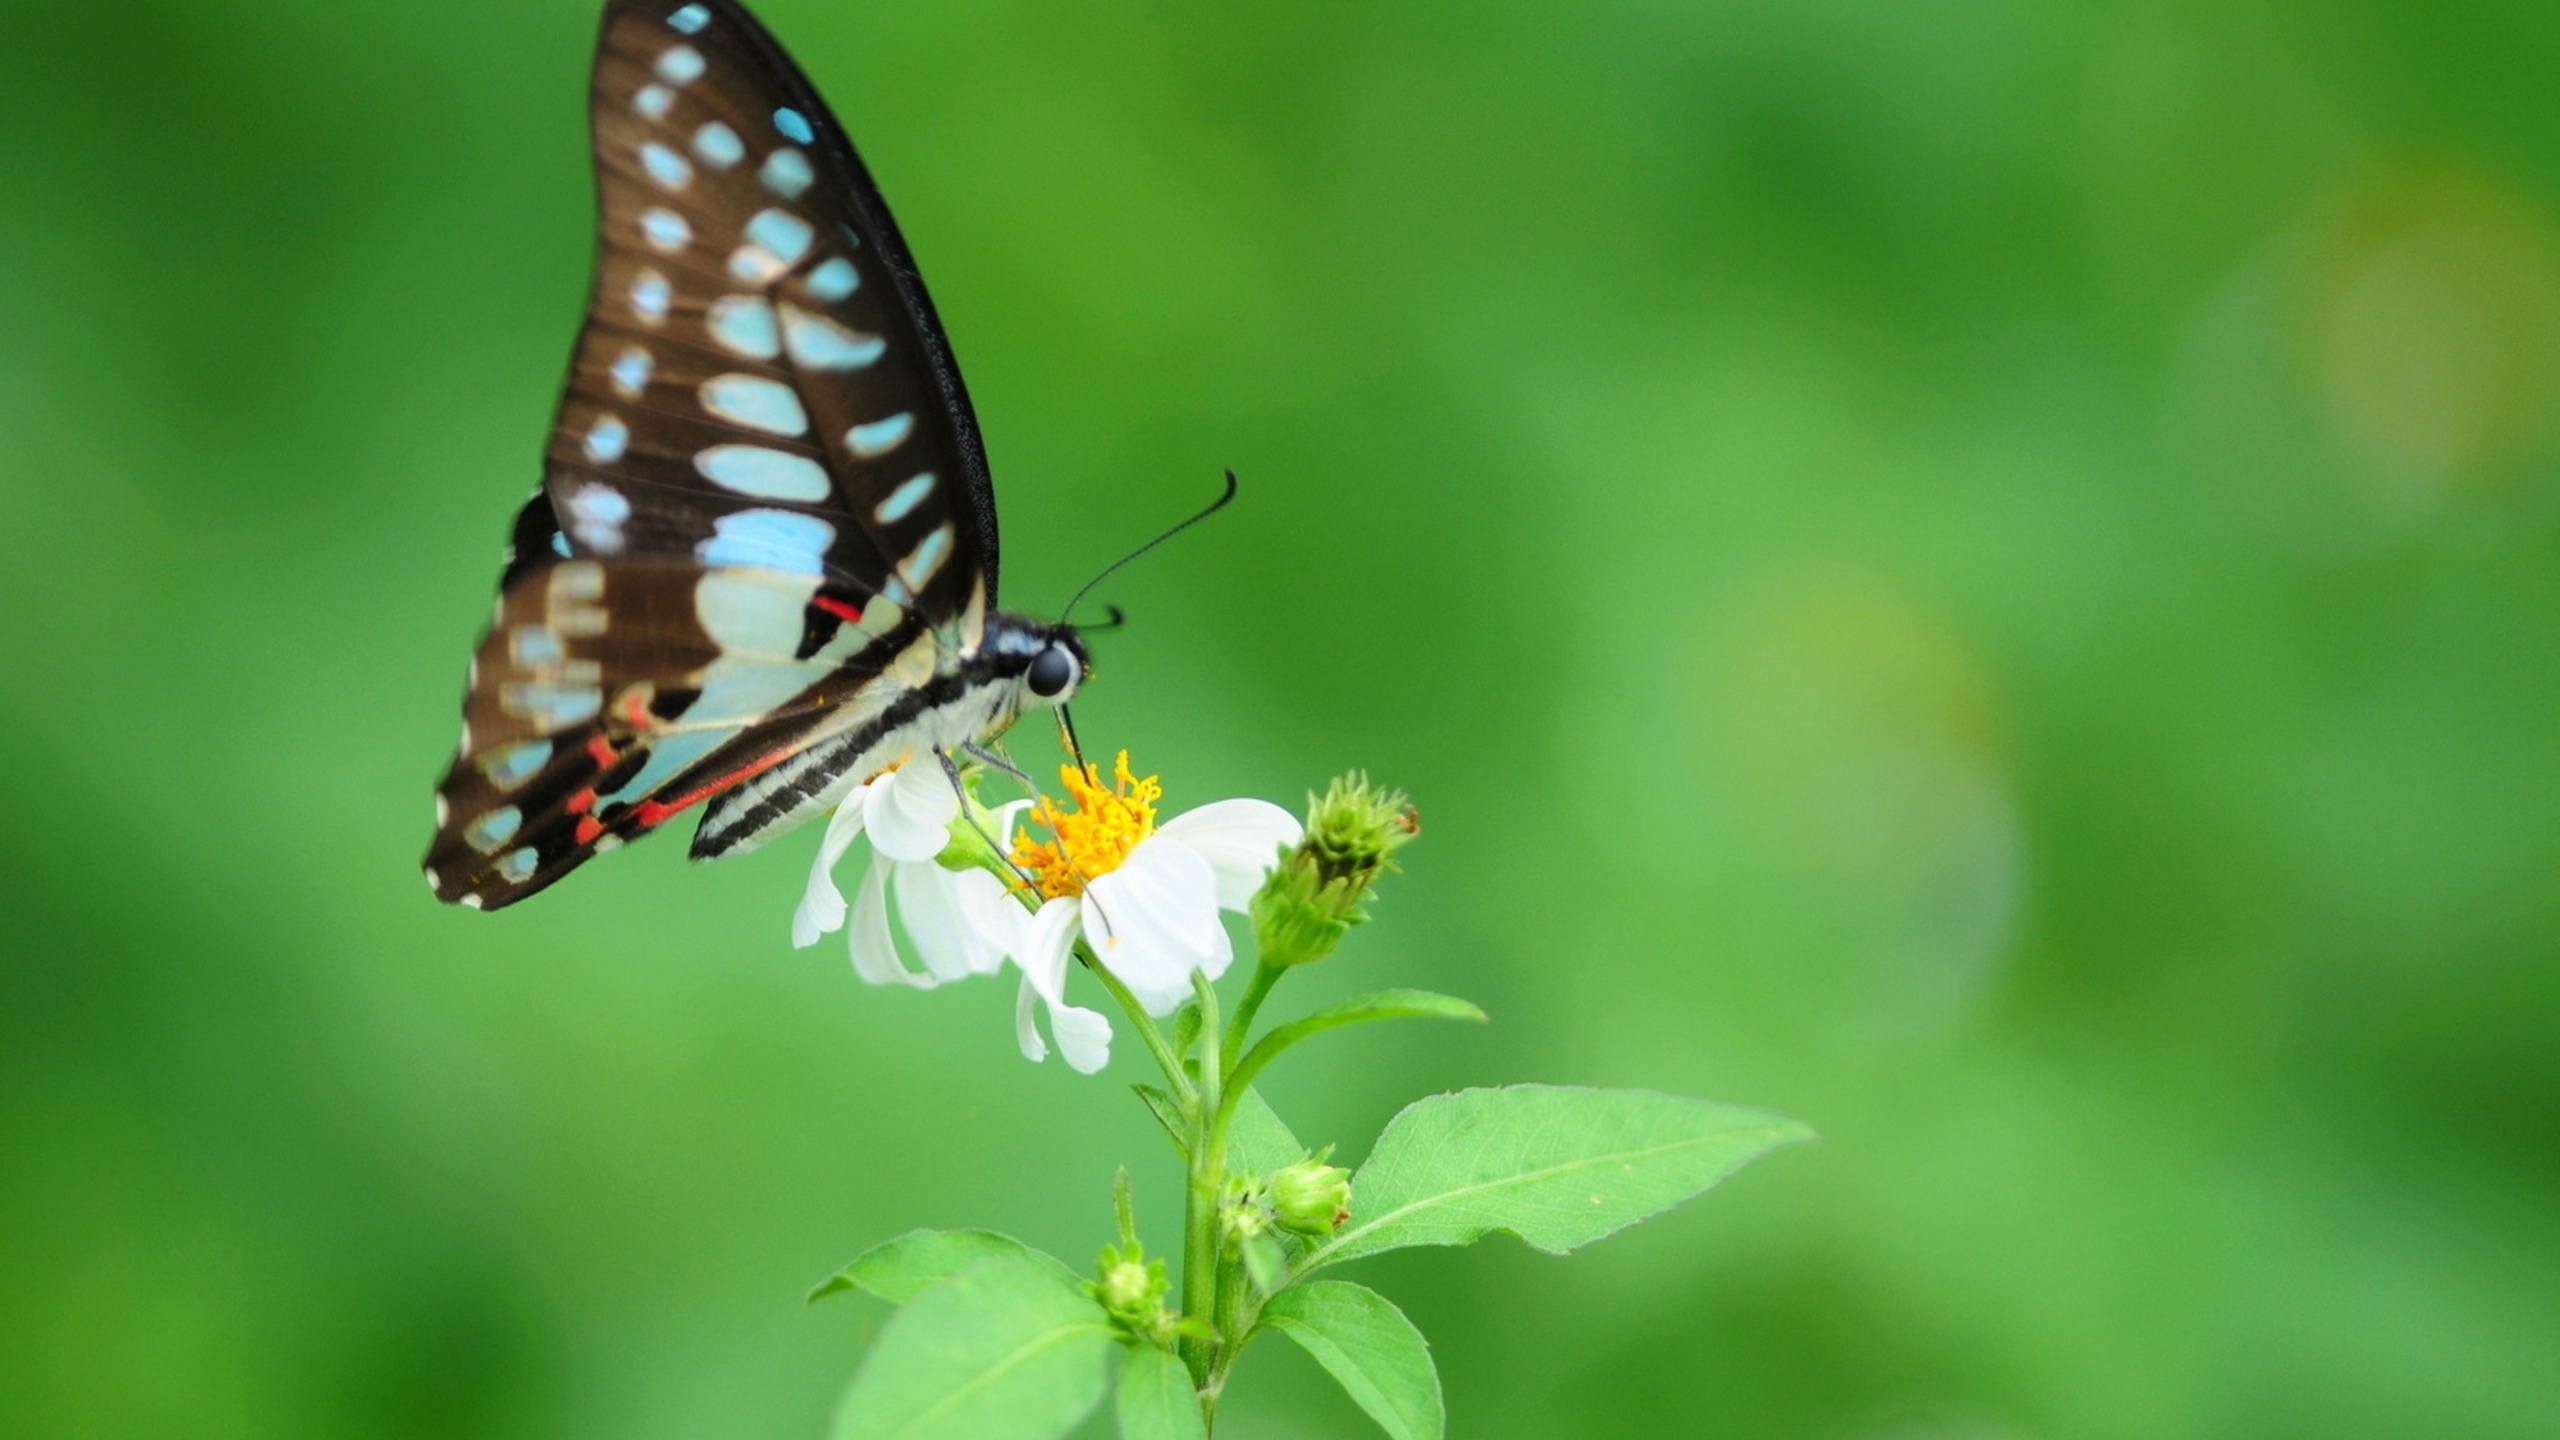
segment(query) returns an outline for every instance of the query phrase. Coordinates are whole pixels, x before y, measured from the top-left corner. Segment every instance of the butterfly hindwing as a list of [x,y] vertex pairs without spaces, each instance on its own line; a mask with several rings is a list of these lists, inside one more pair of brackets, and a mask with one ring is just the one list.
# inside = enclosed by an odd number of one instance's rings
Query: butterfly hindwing
[[643,559],[605,561],[578,559],[539,564],[510,587],[474,661],[461,750],[439,790],[439,834],[426,862],[430,881],[444,899],[492,909],[544,887],[592,855],[643,833],[790,758],[890,701],[884,674],[924,633],[919,621],[883,598],[804,655],[807,605],[819,584],[813,575],[737,566],[713,571]]

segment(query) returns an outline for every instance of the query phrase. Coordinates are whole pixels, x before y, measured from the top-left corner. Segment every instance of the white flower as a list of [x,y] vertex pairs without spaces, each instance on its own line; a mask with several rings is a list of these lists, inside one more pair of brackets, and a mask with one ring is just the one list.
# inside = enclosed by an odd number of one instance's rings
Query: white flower
[[[793,918],[793,944],[803,949],[847,923],[848,906],[831,873],[856,837],[868,835],[874,856],[850,909],[849,951],[856,974],[872,984],[905,984],[921,988],[1000,969],[1003,953],[968,915],[989,900],[1004,902],[1003,882],[982,871],[952,872],[935,861],[951,841],[951,827],[960,814],[959,800],[946,774],[932,764],[908,763],[879,775],[846,797],[829,823],[804,896]],[[889,898],[893,890],[901,919],[925,969],[911,971],[898,952],[889,928]],[[1027,802],[1012,803],[996,813],[999,834]]]
[[1156,827],[1152,802],[1162,793],[1154,778],[1136,779],[1121,755],[1112,788],[1071,767],[1062,773],[1077,807],[1065,812],[1045,800],[1033,816],[1054,837],[1046,842],[1016,844],[1013,853],[1045,897],[1037,913],[1025,917],[1013,899],[980,908],[979,891],[963,898],[985,934],[1021,967],[1024,979],[1017,1006],[1018,1037],[1027,1056],[1036,1060],[1046,1054],[1032,1021],[1034,996],[1047,1003],[1060,1050],[1072,1067],[1098,1069],[1108,1037],[1107,1020],[1063,1004],[1066,967],[1076,939],[1087,940],[1096,958],[1154,1015],[1170,1014],[1191,996],[1194,971],[1216,980],[1233,958],[1220,910],[1243,910],[1284,849],[1299,839],[1300,823],[1280,807],[1254,798],[1213,802]]
[[[1152,1015],[1168,1015],[1190,997],[1194,971],[1216,980],[1233,960],[1220,910],[1243,910],[1285,848],[1298,842],[1300,822],[1275,804],[1247,798],[1215,802],[1155,825],[1156,780],[1132,777],[1123,753],[1111,788],[1072,766],[1063,772],[1075,806],[1064,810],[1043,799],[1033,817],[1053,838],[1022,842],[1013,829],[1028,800],[998,808],[989,832],[1043,899],[1035,912],[1003,880],[983,869],[952,872],[936,861],[950,843],[961,805],[946,775],[930,764],[910,763],[876,777],[844,799],[828,827],[792,928],[796,947],[846,926],[853,967],[866,982],[924,987],[997,970],[1008,957],[1023,971],[1016,1007],[1017,1043],[1034,1062],[1048,1053],[1035,1019],[1044,1006],[1058,1050],[1072,1068],[1090,1074],[1107,1064],[1112,1030],[1106,1016],[1066,1002],[1067,965],[1079,937]],[[857,836],[868,836],[875,856],[849,908],[831,873]],[[891,894],[923,969],[910,969],[892,938],[888,913]]]

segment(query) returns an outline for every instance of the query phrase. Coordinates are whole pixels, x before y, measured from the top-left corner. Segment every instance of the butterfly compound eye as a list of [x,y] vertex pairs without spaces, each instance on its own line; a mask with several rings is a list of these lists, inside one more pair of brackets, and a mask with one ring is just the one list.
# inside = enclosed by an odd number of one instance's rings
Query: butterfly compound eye
[[1034,694],[1042,698],[1055,698],[1062,694],[1074,680],[1079,666],[1074,656],[1064,645],[1050,645],[1033,660],[1026,681]]

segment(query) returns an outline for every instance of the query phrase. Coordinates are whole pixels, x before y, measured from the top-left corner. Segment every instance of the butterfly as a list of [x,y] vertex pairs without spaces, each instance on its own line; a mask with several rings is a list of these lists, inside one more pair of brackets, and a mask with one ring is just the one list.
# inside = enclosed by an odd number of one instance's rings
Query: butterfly
[[596,281],[536,490],[515,518],[494,615],[470,666],[459,752],[439,787],[426,878],[441,901],[495,910],[699,806],[695,859],[738,854],[819,813],[890,763],[981,747],[1033,706],[1062,705],[1092,669],[1078,631],[997,609],[997,514],[980,433],[948,341],[887,206],[841,127],[781,45],[734,0],[611,0],[604,13],[589,103],[601,227]]

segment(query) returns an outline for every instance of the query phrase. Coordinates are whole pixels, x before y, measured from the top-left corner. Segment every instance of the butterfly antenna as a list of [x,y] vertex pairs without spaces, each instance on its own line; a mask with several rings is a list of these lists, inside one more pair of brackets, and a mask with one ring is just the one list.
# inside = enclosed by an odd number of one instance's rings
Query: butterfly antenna
[[1063,703],[1055,708],[1061,731],[1063,743],[1080,772],[1090,773],[1091,768],[1084,758],[1067,706]]
[[1237,474],[1230,468],[1225,471],[1225,487],[1220,497],[1192,515],[1169,528],[1106,567],[1074,595],[1060,616],[1062,625],[1070,618],[1079,604],[1096,586],[1122,568],[1178,534],[1221,510],[1236,497],[1238,486]]

